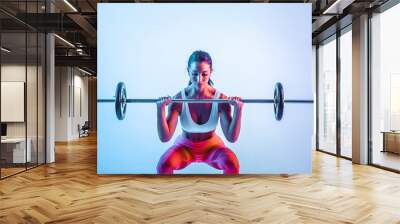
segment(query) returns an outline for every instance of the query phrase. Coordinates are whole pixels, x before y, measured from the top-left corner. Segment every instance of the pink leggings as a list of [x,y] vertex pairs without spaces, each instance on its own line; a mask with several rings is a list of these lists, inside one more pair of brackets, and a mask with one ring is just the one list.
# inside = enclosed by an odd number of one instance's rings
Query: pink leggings
[[224,144],[220,137],[215,134],[211,138],[204,141],[194,142],[180,135],[175,141],[173,146],[168,149],[161,157],[157,166],[157,170],[158,174],[173,174],[173,170],[179,170],[184,168],[193,162],[204,162],[213,167],[220,170],[223,170],[224,174],[239,174],[239,163],[235,154],[228,148]]

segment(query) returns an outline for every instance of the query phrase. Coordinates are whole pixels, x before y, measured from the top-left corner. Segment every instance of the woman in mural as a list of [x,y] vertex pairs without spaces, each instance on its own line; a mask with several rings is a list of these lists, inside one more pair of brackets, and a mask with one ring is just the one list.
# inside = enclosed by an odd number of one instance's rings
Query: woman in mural
[[[157,116],[158,134],[161,141],[166,142],[170,140],[173,135],[176,128],[178,118],[179,116],[182,128],[182,134],[176,139],[174,143],[161,157],[157,166],[157,172],[160,174],[173,174],[174,170],[179,170],[184,168],[193,162],[203,162],[219,170],[223,170],[224,174],[239,174],[239,163],[235,155],[230,149],[225,146],[223,140],[214,132],[220,118],[221,127],[226,138],[230,142],[235,142],[238,138],[240,132],[241,120],[241,116],[243,104],[240,97],[227,97],[214,88],[210,78],[212,73],[212,60],[209,54],[203,51],[195,51],[190,56],[188,62],[187,69],[190,80],[188,86],[174,96],[174,98],[181,99],[230,99],[229,103],[205,103],[199,104],[177,103],[171,103],[171,97],[161,97],[157,103]],[[169,108],[168,115],[165,108],[168,104]],[[233,107],[233,117],[231,114],[231,104]]]

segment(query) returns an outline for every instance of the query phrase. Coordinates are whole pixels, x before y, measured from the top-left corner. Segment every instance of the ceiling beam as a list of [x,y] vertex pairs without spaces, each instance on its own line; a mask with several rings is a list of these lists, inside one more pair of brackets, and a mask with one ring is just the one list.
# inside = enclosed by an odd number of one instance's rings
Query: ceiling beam
[[323,12],[323,14],[342,14],[344,9],[346,8],[354,2],[356,0],[336,0],[326,8]]
[[87,38],[87,40],[91,46],[96,46],[97,44],[97,30],[89,23],[87,19],[80,14],[78,13],[79,14],[72,13],[74,14],[67,14],[68,17],[72,20],[78,25],[82,28],[82,30],[91,38]]
[[87,56],[55,56],[55,65],[58,66],[74,66],[87,67],[94,71],[96,71],[97,65],[97,61],[95,57]]

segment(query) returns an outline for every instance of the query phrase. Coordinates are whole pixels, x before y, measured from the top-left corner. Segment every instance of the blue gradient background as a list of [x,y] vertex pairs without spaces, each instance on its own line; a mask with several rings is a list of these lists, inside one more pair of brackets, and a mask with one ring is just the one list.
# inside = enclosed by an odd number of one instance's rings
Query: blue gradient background
[[[225,94],[245,98],[272,98],[274,84],[279,81],[284,85],[286,99],[312,99],[311,40],[311,4],[164,4],[98,4],[98,99],[112,98],[115,94],[116,84],[120,81],[126,82],[128,98],[156,98],[167,95],[174,95],[188,84],[186,65],[189,55],[195,50],[201,49],[210,53],[214,64],[214,72],[211,77],[217,89]],[[241,134],[237,143],[230,143],[226,141],[219,126],[216,131],[239,158],[241,174],[288,173],[311,173],[311,139],[313,131],[313,104],[286,104],[283,120],[279,122],[274,119],[273,104],[244,104]],[[99,174],[156,174],[156,166],[161,155],[172,145],[174,140],[181,132],[179,121],[174,137],[168,143],[161,143],[158,138],[156,120],[156,104],[129,104],[126,117],[122,122],[116,119],[113,103],[98,103],[98,157],[97,170]],[[223,173],[201,163],[193,163],[186,168],[175,173]]]

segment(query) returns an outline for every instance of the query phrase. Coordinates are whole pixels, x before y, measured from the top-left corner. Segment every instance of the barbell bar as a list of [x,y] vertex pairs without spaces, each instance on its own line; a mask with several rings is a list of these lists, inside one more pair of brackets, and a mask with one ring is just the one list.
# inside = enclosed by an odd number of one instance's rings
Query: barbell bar
[[[127,98],[127,93],[125,84],[123,82],[119,82],[117,85],[115,97],[114,99],[98,99],[97,102],[102,103],[115,103],[115,109],[116,115],[119,120],[123,120],[125,118],[127,106],[128,103],[156,103],[160,99],[150,98],[140,98],[133,99]],[[283,86],[280,82],[276,82],[274,89],[274,99],[242,99],[242,103],[271,103],[274,105],[274,109],[275,119],[279,121],[282,119],[284,110],[284,103],[313,103],[313,100],[291,99],[284,99],[284,95]],[[175,103],[180,103],[184,102],[189,103],[228,103],[232,100],[226,99],[170,99]]]
[[[190,103],[211,103],[215,102],[220,103],[228,103],[231,101],[228,99],[171,99],[172,102],[179,103],[185,102]],[[140,99],[126,99],[126,103],[155,103],[159,100],[158,99],[150,98],[144,98]],[[242,102],[247,103],[274,103],[274,99],[242,99]],[[313,103],[313,101],[307,100],[284,100],[285,103]],[[110,103],[115,102],[115,99],[100,99],[96,101],[98,102],[105,103]]]

